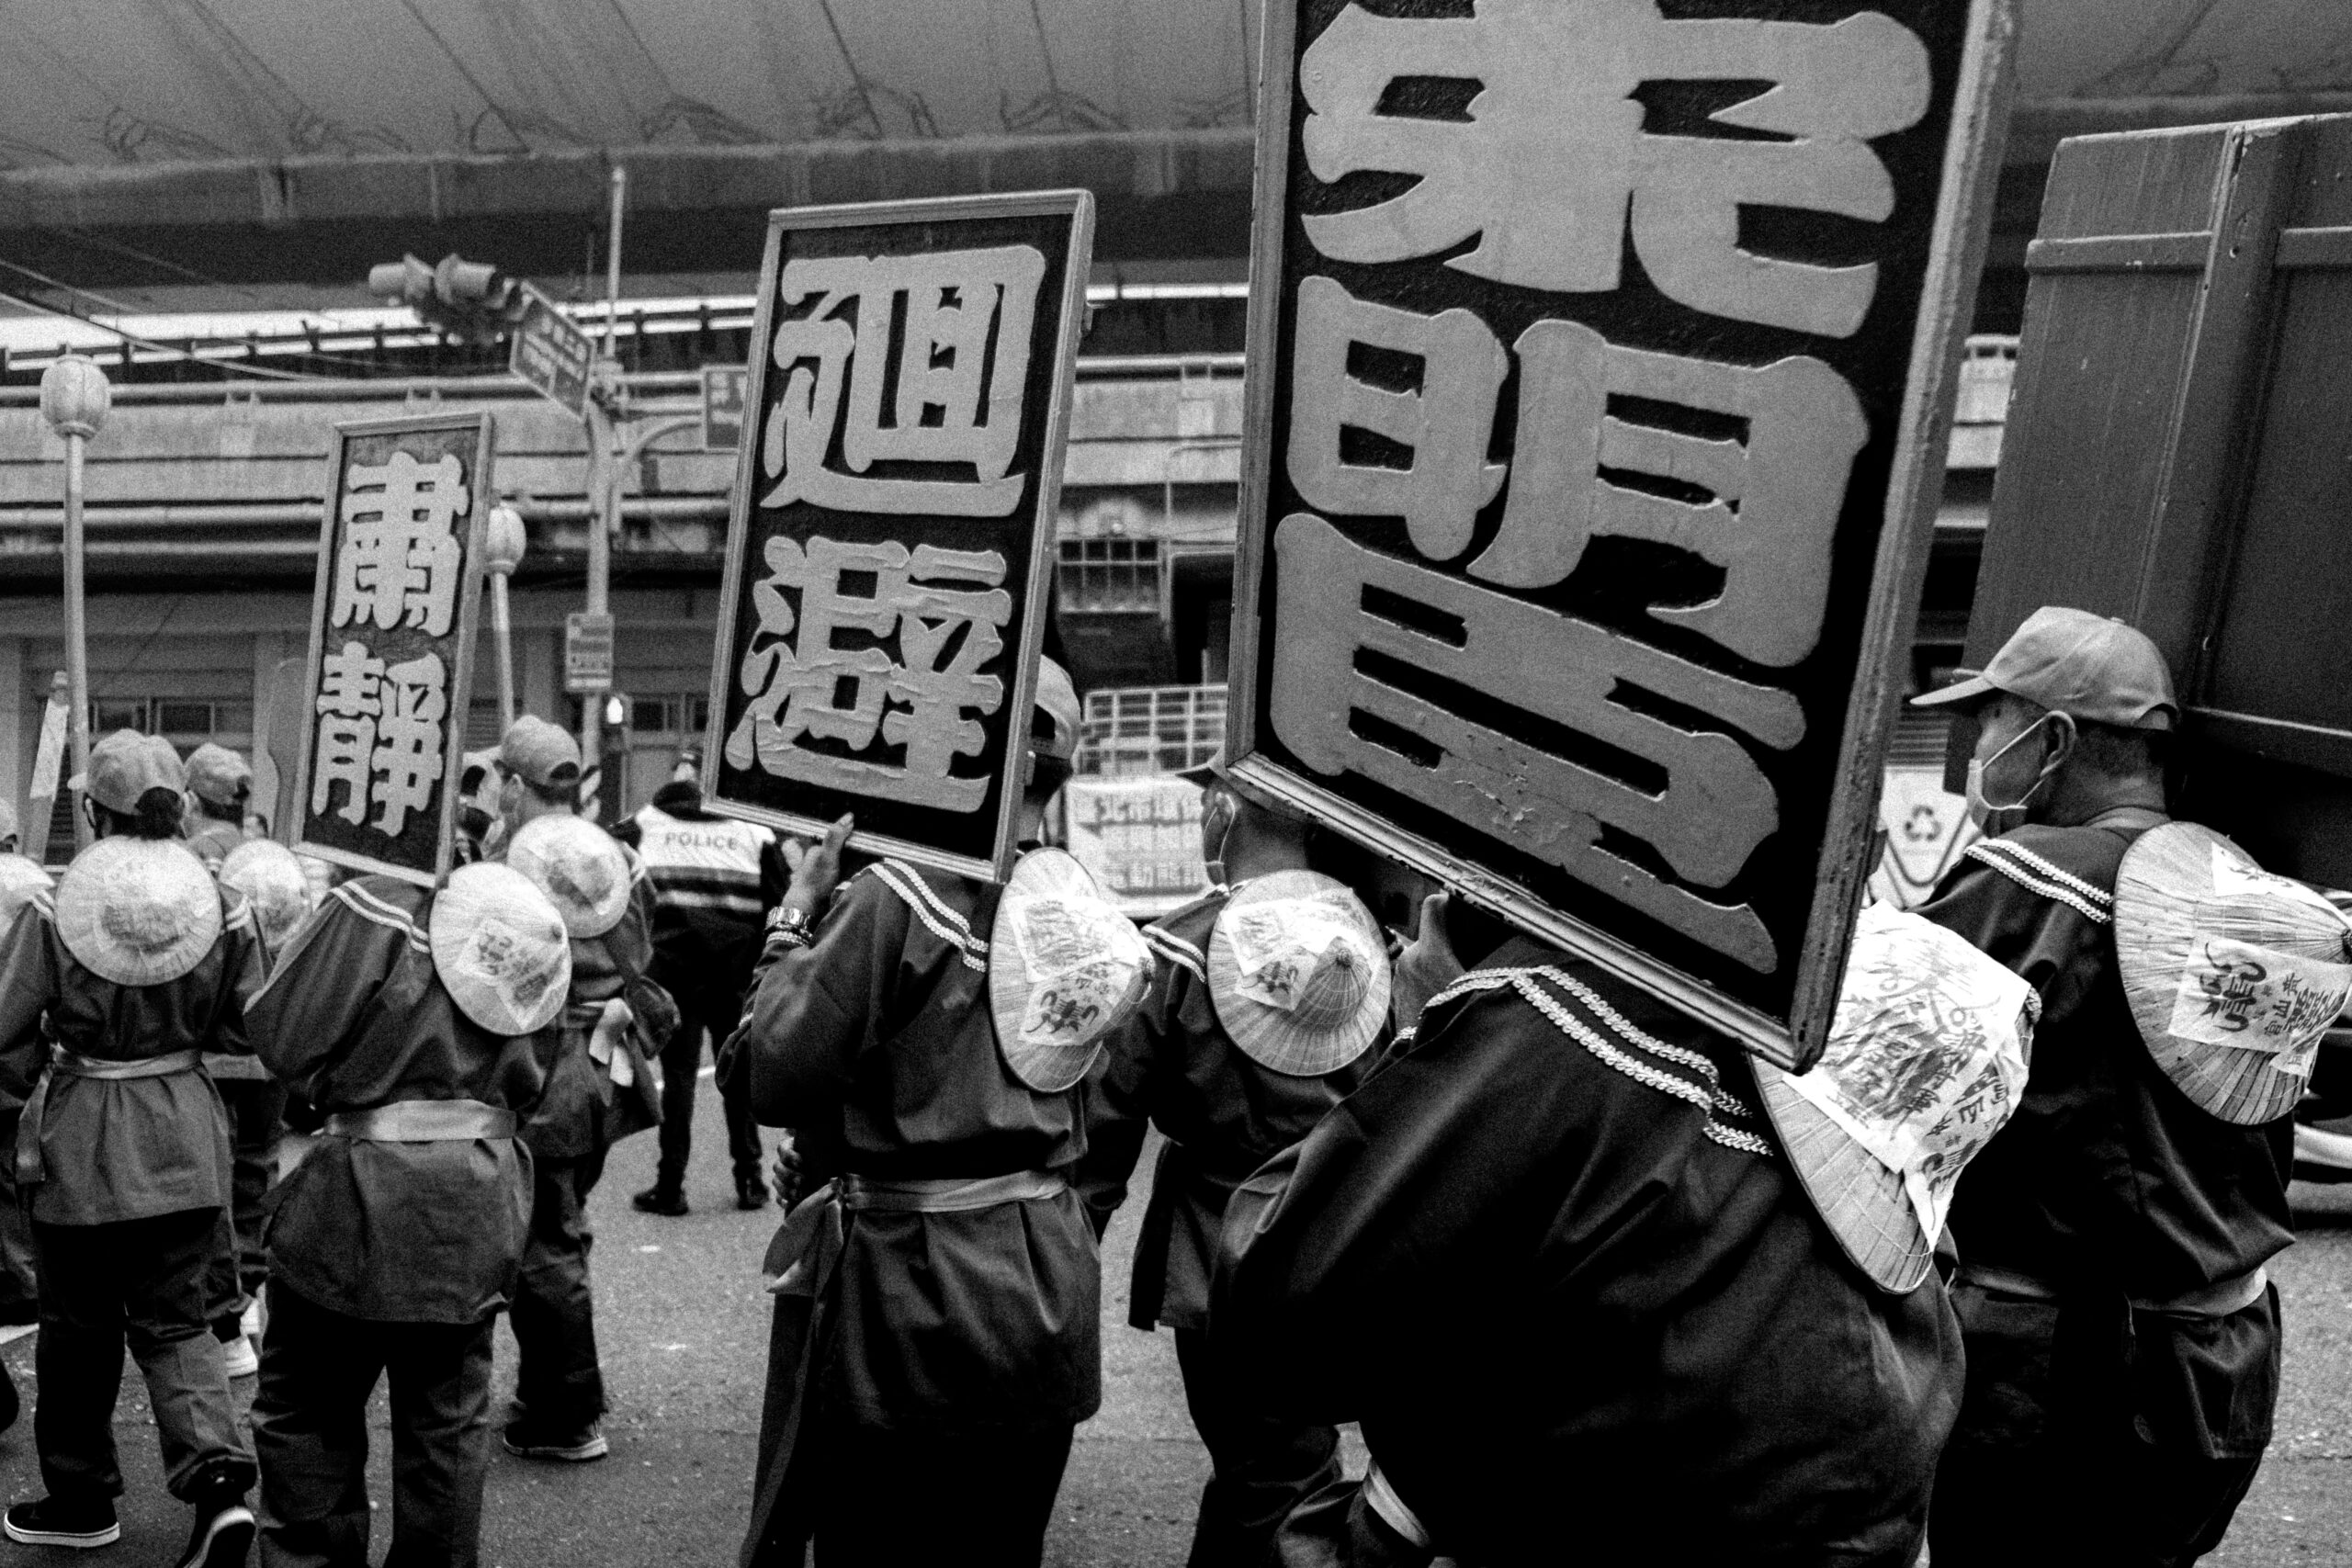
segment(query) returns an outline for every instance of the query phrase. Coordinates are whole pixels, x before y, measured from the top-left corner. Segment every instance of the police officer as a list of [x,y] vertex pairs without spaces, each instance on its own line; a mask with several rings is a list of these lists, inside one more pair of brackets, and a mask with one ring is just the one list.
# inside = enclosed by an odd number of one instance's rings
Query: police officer
[[[1202,1500],[1189,1560],[1197,1568],[1259,1562],[1284,1516],[1340,1473],[1336,1427],[1282,1419],[1257,1407],[1247,1386],[1218,1373],[1208,1329],[1210,1284],[1227,1199],[1239,1181],[1306,1134],[1358,1082],[1363,1054],[1383,1029],[1388,999],[1386,961],[1376,925],[1345,887],[1307,869],[1308,821],[1227,773],[1221,755],[1185,777],[1201,786],[1204,858],[1221,885],[1144,931],[1158,957],[1157,974],[1136,1019],[1111,1042],[1099,1075],[1086,1154],[1075,1179],[1101,1234],[1121,1201],[1149,1123],[1166,1133],[1136,1252],[1128,1323],[1147,1332],[1162,1324],[1173,1331],[1191,1414],[1215,1465]],[[1268,966],[1291,965],[1304,978],[1276,993],[1266,988]],[[1248,914],[1252,936],[1238,947],[1230,908]]]
[[515,1135],[546,1081],[532,1039],[563,1007],[571,954],[560,916],[525,876],[501,865],[461,867],[439,892],[375,874],[339,885],[282,958],[247,1015],[257,1051],[325,1118],[322,1136],[288,1179],[272,1225],[271,1310],[253,1421],[262,1472],[264,1568],[367,1568],[368,1543],[367,1404],[378,1381],[389,1375],[394,1453],[390,1563],[471,1568],[477,1558],[488,1444],[493,1323],[513,1291],[532,1211],[531,1158]]
[[99,837],[69,868],[53,896],[36,894],[0,940],[0,1074],[13,1086],[34,1082],[21,1117],[16,1160],[19,1187],[30,1187],[41,1325],[35,1359],[40,1392],[35,1427],[47,1496],[6,1510],[5,1533],[21,1543],[95,1548],[119,1538],[113,1500],[123,1489],[111,1427],[126,1340],[148,1383],[169,1489],[196,1513],[181,1568],[229,1568],[243,1560],[254,1529],[244,1498],[256,1472],[232,1403],[222,1346],[209,1329],[208,1287],[231,1197],[231,1129],[203,1066],[208,1054],[247,1052],[243,1010],[265,979],[266,953],[243,897],[216,886],[181,840],[185,773],[166,741],[120,729],[92,748],[86,779],[74,781]]
[[2166,818],[2163,749],[2179,716],[2167,669],[2153,642],[2129,626],[2075,608],[2037,609],[1980,674],[1916,701],[1971,712],[1981,726],[1968,787],[1971,812],[1986,832],[1918,913],[1961,934],[2033,984],[2043,1004],[2022,1106],[1958,1186],[1951,1221],[1963,1265],[1955,1296],[1967,1338],[1968,1396],[1938,1478],[1931,1552],[1938,1568],[1985,1563],[2186,1564],[2217,1545],[2251,1483],[2270,1434],[2280,1368],[2279,1304],[2263,1265],[2293,1241],[2286,1189],[2291,1160],[2291,1122],[2240,1126],[2199,1108],[2167,1077],[2141,1036],[2119,979],[2114,922],[2116,875],[2127,849]]
[[[663,1053],[660,1156],[654,1185],[632,1198],[638,1210],[672,1217],[689,1212],[683,1186],[691,1149],[693,1111],[706,1032],[714,1056],[740,1021],[744,995],[760,950],[763,920],[782,897],[787,875],[775,833],[765,827],[713,814],[703,808],[698,753],[688,750],[652,802],[614,829],[616,839],[637,849],[654,887],[654,978],[679,1002],[681,1024]],[[755,1210],[767,1201],[757,1128],[739,1082],[720,1086],[739,1209]]]

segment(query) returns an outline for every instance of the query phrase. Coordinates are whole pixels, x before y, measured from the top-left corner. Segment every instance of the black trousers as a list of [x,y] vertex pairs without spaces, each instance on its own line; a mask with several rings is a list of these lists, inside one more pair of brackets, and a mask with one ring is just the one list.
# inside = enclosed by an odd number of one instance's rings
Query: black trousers
[[490,1430],[489,1412],[494,1315],[462,1324],[397,1323],[354,1318],[320,1306],[280,1284],[273,1290],[253,1421],[262,1474],[261,1562],[265,1568],[368,1568],[370,1515],[366,1481],[368,1403],[379,1379],[389,1374],[392,1450],[392,1540],[385,1568],[472,1568],[477,1562]]
[[1337,1428],[1281,1420],[1255,1409],[1247,1386],[1219,1371],[1206,1331],[1177,1328],[1173,1333],[1190,1414],[1213,1461],[1213,1475],[1204,1488],[1188,1562],[1189,1568],[1255,1567],[1265,1556],[1283,1519],[1306,1498],[1341,1478]]
[[40,1317],[35,1361],[39,1390],[34,1426],[43,1480],[51,1496],[84,1504],[111,1499],[123,1491],[112,1427],[127,1343],[148,1387],[170,1492],[184,1502],[248,1489],[255,1466],[238,1423],[220,1344],[209,1329],[209,1282],[217,1257],[220,1211],[203,1209],[95,1225],[33,1224]]
[[276,1179],[275,1157],[288,1093],[282,1083],[265,1079],[216,1079],[229,1118],[232,1142],[232,1208],[223,1222],[229,1227],[211,1284],[215,1333],[225,1341],[237,1337],[243,1309],[266,1281],[268,1271],[263,1239],[266,1199]]
[[534,1159],[534,1206],[512,1309],[512,1326],[519,1349],[515,1394],[517,1404],[540,1426],[562,1429],[578,1428],[600,1417],[606,1408],[595,1337],[589,1266],[594,1236],[585,1212],[589,1196],[603,1172],[604,1156],[600,1153],[573,1160]]
[[12,1154],[22,1112],[18,1110],[0,1111],[0,1323],[34,1322],[37,1288],[31,1221],[17,1191]]
[[[681,1015],[680,1026],[662,1053],[662,1083],[657,1186],[673,1193],[683,1187],[691,1147],[693,1114],[706,1031],[713,1057],[738,1023],[742,1007],[741,993],[707,996],[686,989],[676,997]],[[761,1175],[762,1149],[746,1091],[723,1084],[719,1086],[733,1172],[738,1180]]]
[[816,1568],[900,1568],[919,1564],[953,1564],[955,1568],[1036,1568],[1071,1444],[1072,1427],[1060,1427],[1043,1431],[943,1436],[826,1424],[808,1438],[816,1444],[814,1548]]

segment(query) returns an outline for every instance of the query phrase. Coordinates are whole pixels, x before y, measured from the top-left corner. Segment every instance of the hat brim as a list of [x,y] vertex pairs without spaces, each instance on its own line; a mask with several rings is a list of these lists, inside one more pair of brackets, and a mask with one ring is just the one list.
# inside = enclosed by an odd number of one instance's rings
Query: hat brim
[[1793,1089],[1782,1070],[1758,1058],[1751,1058],[1763,1103],[1806,1193],[1842,1251],[1878,1288],[1894,1294],[1906,1294],[1925,1281],[1932,1265],[1933,1248],[1917,1219],[1901,1177],[1865,1149],[1831,1118]]
[[[1021,1028],[1037,985],[1032,980],[1017,926],[1008,914],[1018,899],[1057,896],[1103,900],[1098,886],[1078,861],[1065,851],[1046,847],[1030,852],[1019,860],[999,902],[990,928],[987,979],[991,1016],[1001,1057],[1008,1072],[1026,1088],[1040,1093],[1062,1093],[1076,1085],[1091,1069],[1110,1034],[1133,1012],[1131,1005],[1105,1021],[1098,1031],[1080,1043],[1066,1043],[1023,1040]],[[1148,982],[1151,967],[1147,957],[1140,977]],[[1141,987],[1133,987],[1130,999],[1139,1000]]]
[[[220,891],[201,862],[180,841],[107,838],[92,844],[68,867],[54,894],[58,933],[70,954],[87,970],[114,984],[135,987],[172,983],[194,971],[221,934],[224,918]],[[108,914],[119,914],[124,900],[135,900],[143,921],[171,933],[168,940],[151,946],[137,946],[119,935]]]
[[1951,685],[1913,697],[1908,705],[1915,707],[1950,706],[1976,702],[2000,694],[2001,690],[1981,672]]
[[[605,936],[619,924],[629,907],[631,886],[627,858],[611,836],[584,818],[567,815],[538,817],[517,830],[506,847],[503,859],[535,883],[557,910],[572,938],[585,940]],[[552,873],[557,861],[575,863],[592,857],[604,866],[604,895],[591,902],[572,896],[558,886]]]
[[[473,1023],[495,1035],[512,1037],[534,1033],[552,1023],[566,1003],[571,979],[571,945],[554,903],[527,877],[505,864],[479,863],[458,869],[426,911],[427,937],[436,976],[454,1004]],[[541,942],[539,970],[520,982],[490,972],[478,959],[476,935],[493,922],[505,928],[506,935]]]
[[[1385,945],[1375,921],[1342,883],[1318,873],[1298,870],[1274,873],[1250,880],[1229,898],[1213,926],[1208,949],[1208,983],[1217,1021],[1238,1049],[1257,1065],[1288,1077],[1320,1077],[1349,1065],[1369,1049],[1388,1012],[1392,978],[1385,956]],[[1231,934],[1232,912],[1254,903],[1314,897],[1334,891],[1347,895],[1353,917],[1376,961],[1363,998],[1351,1016],[1320,1030],[1302,1024],[1295,1016],[1241,993],[1240,965]]]

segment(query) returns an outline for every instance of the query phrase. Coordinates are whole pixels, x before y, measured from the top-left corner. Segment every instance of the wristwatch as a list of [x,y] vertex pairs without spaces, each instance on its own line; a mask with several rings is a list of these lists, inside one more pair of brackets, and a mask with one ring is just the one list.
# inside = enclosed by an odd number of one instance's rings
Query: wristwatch
[[768,920],[767,945],[772,948],[780,945],[786,949],[807,947],[813,940],[813,917],[806,911],[784,903],[776,908]]

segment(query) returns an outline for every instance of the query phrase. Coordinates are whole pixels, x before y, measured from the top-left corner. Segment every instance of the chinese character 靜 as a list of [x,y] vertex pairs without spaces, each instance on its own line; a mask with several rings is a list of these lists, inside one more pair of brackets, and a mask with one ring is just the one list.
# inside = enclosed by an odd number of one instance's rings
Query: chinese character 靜
[[371,620],[381,632],[399,626],[422,626],[426,637],[446,637],[458,612],[458,569],[466,553],[451,528],[467,512],[465,469],[452,452],[431,463],[420,463],[407,452],[397,452],[381,467],[352,464],[343,492],[344,542],[335,558],[334,598],[326,616],[329,626]]
[[340,651],[324,656],[315,708],[318,715],[310,809],[322,813],[329,807],[334,782],[346,785],[345,799],[334,811],[356,827],[368,822],[373,806],[382,807],[377,829],[395,838],[403,830],[409,810],[426,810],[445,768],[446,667],[432,651],[389,667],[356,641],[345,641]]

